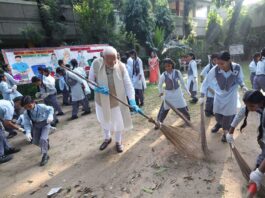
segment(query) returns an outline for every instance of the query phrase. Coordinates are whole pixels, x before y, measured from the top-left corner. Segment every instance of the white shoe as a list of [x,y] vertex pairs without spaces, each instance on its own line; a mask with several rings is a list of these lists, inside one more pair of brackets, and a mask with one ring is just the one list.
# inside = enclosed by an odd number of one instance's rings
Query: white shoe
[[50,127],[50,134],[54,133],[57,129],[56,127]]

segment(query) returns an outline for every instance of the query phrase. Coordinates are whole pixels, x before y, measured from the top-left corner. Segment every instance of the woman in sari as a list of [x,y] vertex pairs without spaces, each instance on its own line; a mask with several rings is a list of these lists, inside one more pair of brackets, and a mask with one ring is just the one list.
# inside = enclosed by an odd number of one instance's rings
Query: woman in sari
[[159,66],[159,60],[155,52],[152,52],[151,55],[151,57],[148,62],[149,62],[149,69],[150,73],[149,82],[152,84],[157,84],[159,80],[160,73]]

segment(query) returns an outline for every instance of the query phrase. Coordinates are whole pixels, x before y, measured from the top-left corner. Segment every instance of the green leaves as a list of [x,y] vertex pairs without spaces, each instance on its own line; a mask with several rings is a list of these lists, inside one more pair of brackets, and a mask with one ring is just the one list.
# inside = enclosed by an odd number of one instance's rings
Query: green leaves
[[82,37],[84,42],[91,43],[102,43],[107,41],[109,36],[113,34],[114,30],[113,26],[114,26],[114,19],[113,5],[111,1],[109,0],[84,0],[80,3],[78,3],[74,5],[74,10],[77,15],[78,15],[80,28],[82,31]]

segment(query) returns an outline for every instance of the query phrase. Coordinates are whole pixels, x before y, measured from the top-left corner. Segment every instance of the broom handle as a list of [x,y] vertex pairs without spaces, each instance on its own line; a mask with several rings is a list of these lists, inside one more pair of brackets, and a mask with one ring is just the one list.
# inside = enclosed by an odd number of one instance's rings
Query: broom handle
[[249,183],[247,194],[247,198],[253,198],[257,192],[257,185],[255,183],[251,183],[250,185]]
[[[84,80],[85,80],[90,84],[98,88],[100,87],[99,85],[94,82],[89,80],[85,78],[79,74],[75,72],[64,66],[60,66],[63,68],[72,73],[76,75]],[[109,93],[109,95],[124,105],[130,108],[134,108],[133,107],[129,105],[120,99],[116,96],[111,93]],[[138,113],[144,117],[149,120],[149,122],[153,123],[153,124],[157,125],[157,123],[153,120],[154,119],[146,115],[142,112],[140,112]]]
[[168,101],[165,99],[164,98],[165,103],[180,117],[186,124],[194,129],[195,129],[191,122],[176,108]]

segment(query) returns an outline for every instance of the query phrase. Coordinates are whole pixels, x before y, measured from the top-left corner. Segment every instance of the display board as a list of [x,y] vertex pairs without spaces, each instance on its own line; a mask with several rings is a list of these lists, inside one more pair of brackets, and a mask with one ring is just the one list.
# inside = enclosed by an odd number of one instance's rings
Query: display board
[[52,73],[53,76],[58,65],[58,60],[63,60],[64,64],[70,64],[70,59],[76,59],[80,67],[84,67],[86,68],[91,65],[92,61],[95,57],[100,57],[100,53],[104,50],[104,48],[109,45],[103,44],[96,45],[92,45],[72,46],[59,47],[45,48],[37,48],[15,49],[2,49],[2,53],[4,57],[5,63],[9,64],[12,68],[12,74],[16,80],[20,81],[22,84],[30,82],[32,77],[39,75],[38,70],[39,67],[48,68]]
[[241,44],[237,44],[239,45],[230,45],[229,47],[229,51],[231,55],[239,55],[244,54],[244,46]]

